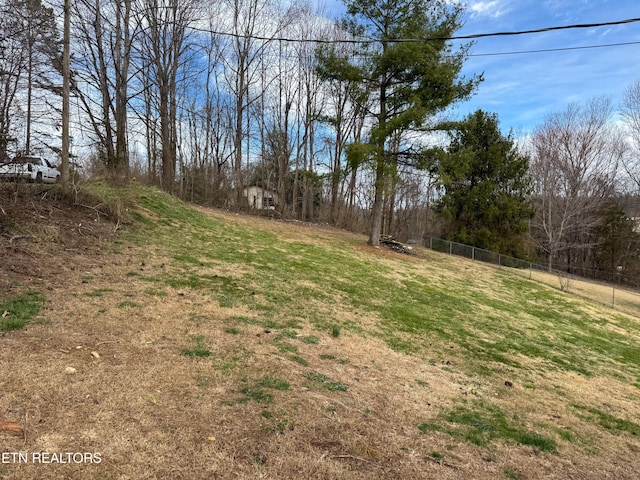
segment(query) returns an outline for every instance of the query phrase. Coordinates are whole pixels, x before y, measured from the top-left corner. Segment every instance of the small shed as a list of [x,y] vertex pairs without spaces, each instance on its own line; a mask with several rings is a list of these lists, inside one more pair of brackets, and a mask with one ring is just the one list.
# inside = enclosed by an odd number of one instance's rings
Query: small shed
[[272,189],[268,189],[255,185],[244,187],[243,194],[249,208],[261,210],[275,210],[275,206],[278,201],[277,193]]

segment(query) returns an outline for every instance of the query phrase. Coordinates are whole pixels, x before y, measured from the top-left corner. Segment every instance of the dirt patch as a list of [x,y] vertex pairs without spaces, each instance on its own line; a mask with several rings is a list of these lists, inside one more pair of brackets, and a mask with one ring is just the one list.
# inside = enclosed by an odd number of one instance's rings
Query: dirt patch
[[27,290],[37,285],[48,285],[66,282],[68,276],[76,276],[84,267],[100,263],[105,247],[114,238],[116,222],[111,220],[109,208],[87,194],[63,196],[58,186],[18,183],[7,183],[0,181],[0,251],[3,260],[0,264],[0,295],[6,295],[15,290]]

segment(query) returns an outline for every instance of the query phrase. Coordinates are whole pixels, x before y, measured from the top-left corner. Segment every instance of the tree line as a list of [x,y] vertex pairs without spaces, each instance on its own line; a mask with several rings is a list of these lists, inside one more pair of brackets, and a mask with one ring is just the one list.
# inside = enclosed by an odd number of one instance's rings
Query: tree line
[[[550,268],[635,274],[638,243],[635,221],[640,178],[637,162],[640,145],[640,82],[629,87],[623,106],[617,109],[605,98],[589,99],[547,116],[529,136],[503,135],[496,114],[480,110],[457,122],[445,118],[450,106],[470,98],[483,78],[482,73],[465,79],[460,73],[471,44],[454,45],[448,39],[460,28],[465,14],[462,5],[434,0],[345,0],[346,13],[335,23],[313,1],[219,0],[211,2],[167,0],[75,0],[71,5],[71,73],[73,152],[80,152],[92,173],[115,179],[135,177],[193,202],[229,208],[267,207],[262,213],[309,221],[321,221],[369,233],[369,243],[376,246],[382,233],[404,240],[440,236],[511,255],[544,261]],[[0,0],[0,161],[18,153],[59,154],[62,48],[56,18],[62,12],[34,0]],[[257,204],[245,197],[247,186],[259,187],[272,203]]]

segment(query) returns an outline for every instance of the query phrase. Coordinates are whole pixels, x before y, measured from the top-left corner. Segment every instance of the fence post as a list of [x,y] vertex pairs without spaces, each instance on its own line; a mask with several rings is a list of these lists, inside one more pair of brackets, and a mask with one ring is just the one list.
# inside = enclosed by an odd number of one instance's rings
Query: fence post
[[612,308],[615,308],[615,286],[613,286],[612,289]]
[[449,241],[449,254],[452,255],[452,248],[453,242]]
[[475,247],[472,247],[472,260],[475,261]]
[[530,261],[530,273],[529,280],[532,280],[532,265],[533,265]]
[[498,266],[501,267],[501,254],[499,254],[499,259],[498,257],[499,263],[498,261]]

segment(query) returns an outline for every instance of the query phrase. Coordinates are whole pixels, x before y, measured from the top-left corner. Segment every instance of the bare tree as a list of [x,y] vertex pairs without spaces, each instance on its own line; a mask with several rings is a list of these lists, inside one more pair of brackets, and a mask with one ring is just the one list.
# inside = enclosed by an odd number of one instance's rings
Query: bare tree
[[159,123],[159,133],[162,174],[161,179],[162,188],[171,193],[174,191],[178,148],[178,87],[180,71],[188,64],[192,51],[188,36],[188,28],[196,19],[197,7],[196,2],[181,2],[177,0],[144,0],[144,8],[137,12],[139,24],[143,26],[138,54],[142,60],[140,71],[147,75],[141,82],[145,89],[153,89],[156,95],[156,104]]
[[27,61],[19,32],[20,24],[13,16],[11,5],[3,4],[0,10],[3,19],[0,23],[0,162],[8,156],[8,145],[15,133],[13,126],[17,108],[15,101],[20,84],[20,80],[26,69]]
[[65,0],[63,10],[63,47],[62,70],[63,83],[62,100],[62,134],[61,157],[61,182],[63,191],[66,195],[70,192],[69,178],[70,131],[69,127],[70,107],[70,86],[71,82],[70,59],[70,33],[71,15],[70,0]]
[[[294,126],[297,100],[299,99],[299,83],[296,69],[294,64],[288,60],[288,54],[292,52],[280,41],[274,51],[277,55],[276,65],[272,66],[274,79],[266,82],[273,88],[266,88],[264,102],[268,118],[262,122],[264,130],[264,147],[265,167],[272,168],[277,185],[278,199],[277,207],[284,216],[287,205],[287,182],[291,166],[295,136],[298,129]],[[269,75],[265,68],[264,75]]]
[[592,233],[602,219],[598,213],[604,203],[614,192],[617,172],[624,150],[622,139],[611,123],[613,111],[609,100],[605,98],[595,98],[585,105],[571,104],[565,111],[548,116],[543,125],[537,128],[533,136],[533,152],[531,170],[534,186],[534,203],[537,213],[532,223],[532,235],[540,250],[546,254],[549,269],[555,260],[562,257],[568,269],[580,264],[593,246]]
[[113,59],[115,82],[115,128],[116,142],[115,161],[116,169],[123,172],[128,172],[129,164],[128,140],[127,136],[128,124],[127,120],[128,114],[129,88],[129,70],[131,59],[133,38],[135,33],[131,31],[131,24],[132,4],[131,0],[117,0],[115,6],[115,43],[113,51],[114,61]]
[[76,47],[74,67],[74,92],[78,96],[91,125],[92,134],[96,137],[99,152],[108,171],[112,175],[126,174],[129,168],[128,149],[128,103],[132,97],[129,88],[131,59],[134,39],[141,24],[132,20],[132,0],[79,0],[75,5],[74,15],[80,21],[74,22]]
[[[334,78],[326,66],[329,60],[338,62],[342,58],[347,58],[355,53],[351,44],[340,44],[327,49],[318,50],[316,56],[324,60],[316,65],[316,73],[322,81],[322,87],[324,91],[323,106],[319,119],[329,130],[324,140],[328,146],[329,168],[329,191],[330,211],[329,215],[331,223],[339,223],[345,226],[353,223],[355,212],[355,202],[358,170],[360,166],[359,155],[348,155],[348,145],[361,145],[368,112],[370,108],[369,96],[365,85],[355,79],[348,70],[341,78]],[[333,28],[326,34],[328,39],[346,39],[345,33],[339,29]]]
[[[275,9],[276,5],[275,0],[222,0],[220,24],[224,25],[226,17],[231,20],[227,21],[232,37],[223,47],[224,51],[221,56],[224,62],[226,83],[235,100],[234,111],[234,153],[233,170],[236,205],[241,205],[243,198],[244,177],[243,168],[244,146],[249,144],[251,125],[250,112],[255,103],[259,101],[264,91],[264,83],[262,79],[264,57],[268,52],[272,42],[286,23],[286,15],[282,15]],[[250,153],[247,146],[247,159]]]
[[189,164],[185,173],[189,175],[187,189],[189,198],[193,201],[209,202],[222,206],[226,201],[228,178],[228,168],[232,154],[232,143],[231,112],[233,108],[231,100],[224,90],[221,51],[219,45],[223,40],[220,35],[214,33],[214,15],[210,19],[210,33],[202,36],[200,48],[206,59],[206,65],[194,79],[196,83],[194,90],[203,93],[189,95],[190,101],[187,111],[189,127]]
[[[53,9],[43,6],[39,0],[8,0],[0,3],[0,85],[0,157],[6,157],[9,140],[17,137],[24,138],[23,148],[26,154],[31,150],[33,126],[35,114],[34,101],[37,92],[52,91],[51,74],[54,69],[60,70],[60,46]],[[24,120],[25,131],[18,134],[17,128],[19,120]],[[43,106],[40,110],[40,115],[48,110]],[[47,95],[42,95],[41,101]]]
[[[317,217],[316,206],[322,182],[317,166],[321,146],[318,138],[320,118],[326,109],[326,98],[322,79],[317,70],[317,61],[315,45],[310,42],[302,42],[295,45],[293,58],[297,66],[298,92],[296,122],[296,143],[295,170],[293,190],[293,197],[298,198],[300,190],[302,203],[299,213],[301,219],[313,219]],[[323,9],[308,2],[299,5],[290,29],[297,38],[308,40],[327,37],[333,27],[322,19]],[[298,205],[294,201],[294,209]]]
[[60,56],[58,32],[52,8],[45,7],[39,0],[28,0],[24,1],[16,1],[15,6],[20,17],[23,29],[22,36],[25,42],[25,53],[27,57],[26,82],[26,126],[24,152],[30,155],[34,118],[34,99],[36,90],[45,89],[49,91],[56,91],[47,77],[52,65],[60,71]]
[[[233,153],[232,120],[231,112],[232,108],[231,101],[223,90],[223,82],[221,50],[218,46],[222,41],[218,35],[211,33],[209,37],[209,42],[204,48],[207,55],[207,66],[205,83],[204,126],[205,131],[202,167],[205,171],[205,199],[211,197],[216,204],[223,204],[228,182],[228,167]],[[210,184],[212,190],[210,195],[207,190]]]
[[625,157],[623,163],[624,168],[629,178],[632,182],[636,190],[640,192],[640,80],[637,80],[626,89],[621,106],[621,113],[624,120],[630,142],[630,148]]

